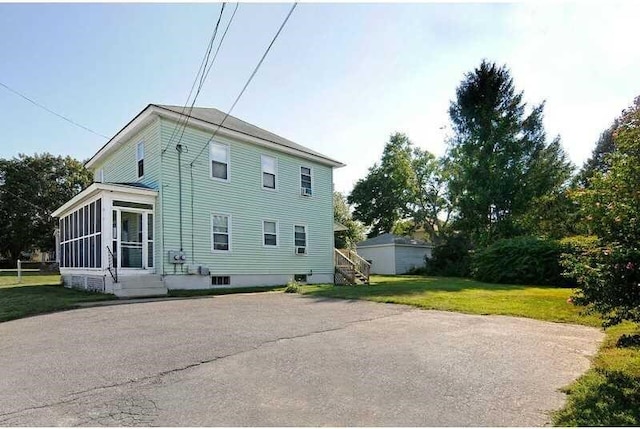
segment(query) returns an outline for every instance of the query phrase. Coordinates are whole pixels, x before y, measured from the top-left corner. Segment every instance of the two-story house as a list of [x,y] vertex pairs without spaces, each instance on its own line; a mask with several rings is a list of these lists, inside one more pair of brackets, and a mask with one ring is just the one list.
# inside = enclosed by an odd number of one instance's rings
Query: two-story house
[[342,163],[241,120],[225,114],[213,108],[194,108],[185,129],[182,107],[150,104],[100,149],[85,165],[94,173],[94,183],[54,212],[59,221],[59,258],[61,274],[66,285],[125,296],[166,294],[167,289],[198,289],[218,287],[284,284],[293,278],[310,283],[331,283],[334,279],[334,255],[332,189],[333,168],[342,167]]

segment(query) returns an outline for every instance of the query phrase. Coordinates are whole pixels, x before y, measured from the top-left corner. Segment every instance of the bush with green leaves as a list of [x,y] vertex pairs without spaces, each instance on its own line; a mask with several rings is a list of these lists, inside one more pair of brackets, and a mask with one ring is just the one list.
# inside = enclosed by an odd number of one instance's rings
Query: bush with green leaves
[[576,302],[602,314],[605,324],[610,325],[626,320],[640,323],[640,218],[640,136],[640,97],[635,100],[635,104],[624,112],[618,121],[618,126],[613,132],[614,150],[604,157],[605,171],[595,172],[588,182],[588,187],[575,191],[574,196],[578,202],[583,217],[587,226],[599,239],[599,245],[586,251],[568,258],[564,263],[568,273],[576,278],[579,288],[575,298]]
[[560,259],[563,248],[557,241],[525,236],[508,239],[502,239],[485,248],[474,253],[472,260],[472,277],[477,280],[485,282],[512,284],[547,285],[562,286],[570,285],[570,281],[562,275],[563,270],[560,264]]
[[565,254],[562,262],[567,274],[576,279],[580,287],[573,298],[575,304],[588,306],[589,310],[596,311],[602,315],[605,326],[615,325],[625,320],[640,322],[640,249],[627,247],[619,244],[611,244],[588,247],[578,254]]
[[300,290],[300,284],[294,280],[290,280],[287,284],[284,290],[285,293],[298,293]]
[[440,244],[435,246],[432,251],[432,257],[425,260],[425,265],[424,272],[429,275],[435,276],[456,277],[465,277],[469,275],[470,269],[470,250],[471,246],[469,240],[465,237],[461,235],[449,236]]

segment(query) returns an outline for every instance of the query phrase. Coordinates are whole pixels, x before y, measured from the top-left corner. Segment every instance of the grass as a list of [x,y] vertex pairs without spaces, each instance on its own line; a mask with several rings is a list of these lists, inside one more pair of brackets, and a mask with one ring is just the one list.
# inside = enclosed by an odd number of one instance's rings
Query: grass
[[555,322],[574,323],[600,327],[600,318],[584,314],[582,309],[566,301],[573,294],[571,289],[555,287],[490,284],[467,279],[413,276],[372,276],[370,286],[335,286],[331,285],[303,286],[302,293],[309,296],[330,297],[349,299],[361,299],[379,302],[403,304],[429,309],[460,312],[474,314],[487,314],[525,317]]
[[[575,323],[595,327],[601,326],[601,321],[597,316],[585,314],[584,310],[567,302],[573,290],[567,288],[489,284],[466,279],[408,276],[372,276],[370,286],[341,286],[323,285],[302,287],[302,293],[309,296],[360,299],[389,303],[405,304],[423,308],[478,314],[494,314],[526,317],[553,322]],[[606,329],[606,338],[594,359],[590,370],[565,389],[568,396],[565,406],[553,414],[553,423],[558,426],[640,426],[640,331],[636,324],[626,323]]]
[[[637,325],[630,323],[625,323],[620,325],[608,328],[606,337],[594,361],[591,369],[572,384],[564,390],[569,396],[564,408],[553,414],[553,421],[556,426],[636,426],[640,425],[640,347],[637,342],[640,332]],[[635,338],[636,345],[626,346],[621,339]]]
[[60,284],[60,275],[56,274],[42,274],[38,271],[27,271],[22,273],[22,282],[19,284],[16,270],[14,271],[4,270],[0,272],[0,288],[7,287],[13,287],[18,285],[55,285]]
[[78,303],[114,299],[114,296],[65,288],[60,283],[59,276],[52,276],[46,275],[40,276],[32,275],[24,278],[23,284],[9,283],[4,276],[0,276],[0,314],[0,322],[7,321],[30,316],[75,308]]

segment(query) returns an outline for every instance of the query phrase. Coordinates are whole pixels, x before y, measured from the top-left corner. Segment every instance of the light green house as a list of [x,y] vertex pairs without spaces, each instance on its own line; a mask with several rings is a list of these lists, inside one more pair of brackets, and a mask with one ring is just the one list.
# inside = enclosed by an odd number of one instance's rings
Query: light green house
[[59,219],[60,244],[59,249],[60,269],[65,285],[127,296],[166,294],[167,289],[186,289],[283,284],[294,278],[310,283],[331,283],[334,279],[334,250],[332,193],[333,169],[345,165],[321,154],[238,119],[211,108],[194,108],[186,125],[182,107],[151,104],[136,116],[85,164],[94,174],[94,183],[52,214]]

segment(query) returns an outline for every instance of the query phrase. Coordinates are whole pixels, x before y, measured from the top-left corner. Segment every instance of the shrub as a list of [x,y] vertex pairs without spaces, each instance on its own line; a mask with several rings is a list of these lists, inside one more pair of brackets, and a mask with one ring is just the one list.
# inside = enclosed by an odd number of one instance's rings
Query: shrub
[[615,243],[605,245],[591,246],[576,254],[564,254],[562,263],[566,270],[567,275],[576,279],[580,287],[573,299],[576,304],[588,306],[589,310],[594,310],[602,315],[605,327],[617,324],[624,320],[640,323],[640,293],[638,285],[640,285],[640,250]]
[[434,247],[431,258],[426,258],[424,272],[429,275],[451,277],[465,277],[469,275],[470,267],[470,242],[466,237],[459,235],[449,237],[441,244]]
[[527,284],[565,286],[571,285],[571,281],[562,275],[563,270],[560,264],[560,259],[563,247],[557,241],[526,236],[500,240],[474,254],[472,262],[472,277],[483,282],[514,284]]
[[290,280],[287,284],[285,289],[284,290],[285,293],[298,293],[300,290],[300,284],[294,280]]

